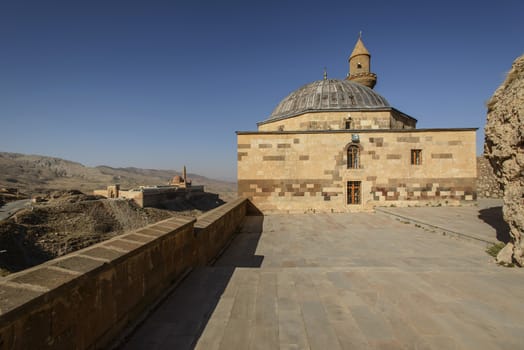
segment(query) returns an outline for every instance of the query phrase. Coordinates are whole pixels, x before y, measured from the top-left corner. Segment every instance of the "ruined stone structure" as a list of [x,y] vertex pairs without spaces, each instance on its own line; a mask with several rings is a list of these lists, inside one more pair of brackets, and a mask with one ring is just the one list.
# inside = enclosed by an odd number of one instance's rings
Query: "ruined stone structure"
[[120,185],[118,184],[114,184],[116,185],[111,185],[107,187],[107,198],[118,198],[120,194],[119,192],[120,190]]
[[350,71],[346,80],[324,78],[301,87],[281,101],[267,120],[258,123],[258,131],[237,132],[238,154],[238,193],[252,200],[259,209],[265,212],[342,212],[368,210],[377,205],[392,206],[454,204],[476,200],[476,181],[475,128],[449,129],[416,129],[416,119],[392,107],[387,100],[372,89],[376,81],[376,75],[370,72],[370,55],[360,37],[349,59]]
[[170,181],[168,185],[148,186],[143,186],[133,189],[125,190],[121,189],[119,184],[108,186],[106,190],[96,190],[92,193],[108,198],[119,199],[130,199],[136,202],[141,207],[155,207],[180,197],[190,198],[199,195],[204,194],[204,186],[192,186],[192,181],[187,178],[186,168],[184,165],[183,172],[183,177],[176,176]]
[[156,207],[180,197],[189,198],[204,194],[204,186],[193,186],[189,187],[181,186],[182,187],[174,186],[142,186],[136,189],[124,190],[119,190],[116,194],[110,189],[115,187],[109,185],[107,190],[96,190],[92,192],[96,195],[103,196],[107,198],[122,199],[132,199],[139,207]]
[[510,233],[512,240],[498,255],[497,260],[503,263],[510,263],[515,262],[521,266],[524,265],[524,144],[524,55],[515,60],[511,69],[502,85],[498,88],[488,103],[487,122],[485,128],[485,152],[504,191],[504,204],[503,208],[504,220],[510,225]]

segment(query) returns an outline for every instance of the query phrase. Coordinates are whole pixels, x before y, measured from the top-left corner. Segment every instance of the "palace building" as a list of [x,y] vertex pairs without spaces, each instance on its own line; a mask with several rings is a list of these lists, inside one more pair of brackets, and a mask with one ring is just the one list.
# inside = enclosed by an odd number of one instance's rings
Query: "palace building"
[[375,206],[455,205],[476,200],[476,128],[416,129],[416,119],[392,107],[386,99],[373,90],[377,77],[370,69],[370,55],[360,36],[349,58],[349,73],[344,80],[330,79],[324,73],[324,79],[310,83],[291,93],[279,103],[267,119],[257,124],[258,131],[237,131],[238,161],[238,194],[249,198],[263,213],[280,212],[344,212],[370,210]]

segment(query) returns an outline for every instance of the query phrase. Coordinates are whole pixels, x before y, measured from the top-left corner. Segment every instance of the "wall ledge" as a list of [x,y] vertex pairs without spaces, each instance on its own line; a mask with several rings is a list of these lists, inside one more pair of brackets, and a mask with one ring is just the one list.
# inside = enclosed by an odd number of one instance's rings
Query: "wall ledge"
[[238,198],[204,214],[196,219],[179,217],[167,219],[115,237],[25,270],[0,278],[0,349],[55,348],[102,348],[113,342],[123,330],[132,325],[178,280],[194,267],[206,264],[219,254],[230,241],[245,216],[248,203],[247,198]]

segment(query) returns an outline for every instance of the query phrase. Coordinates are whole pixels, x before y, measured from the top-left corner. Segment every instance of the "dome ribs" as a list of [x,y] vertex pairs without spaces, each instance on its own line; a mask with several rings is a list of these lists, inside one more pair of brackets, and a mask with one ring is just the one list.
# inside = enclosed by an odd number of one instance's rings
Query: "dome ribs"
[[272,113],[268,120],[278,119],[290,117],[310,111],[339,110],[355,110],[391,108],[386,99],[371,89],[358,83],[346,80],[328,79],[313,82],[305,85],[290,94],[279,103]]

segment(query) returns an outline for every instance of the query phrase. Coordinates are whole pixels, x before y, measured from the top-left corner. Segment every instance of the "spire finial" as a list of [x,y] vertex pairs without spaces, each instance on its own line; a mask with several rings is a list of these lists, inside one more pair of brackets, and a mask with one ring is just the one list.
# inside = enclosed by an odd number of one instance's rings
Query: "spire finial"
[[359,33],[359,39],[362,39],[362,30],[360,30]]
[[326,80],[327,80],[327,69],[328,68],[324,67],[323,79]]

